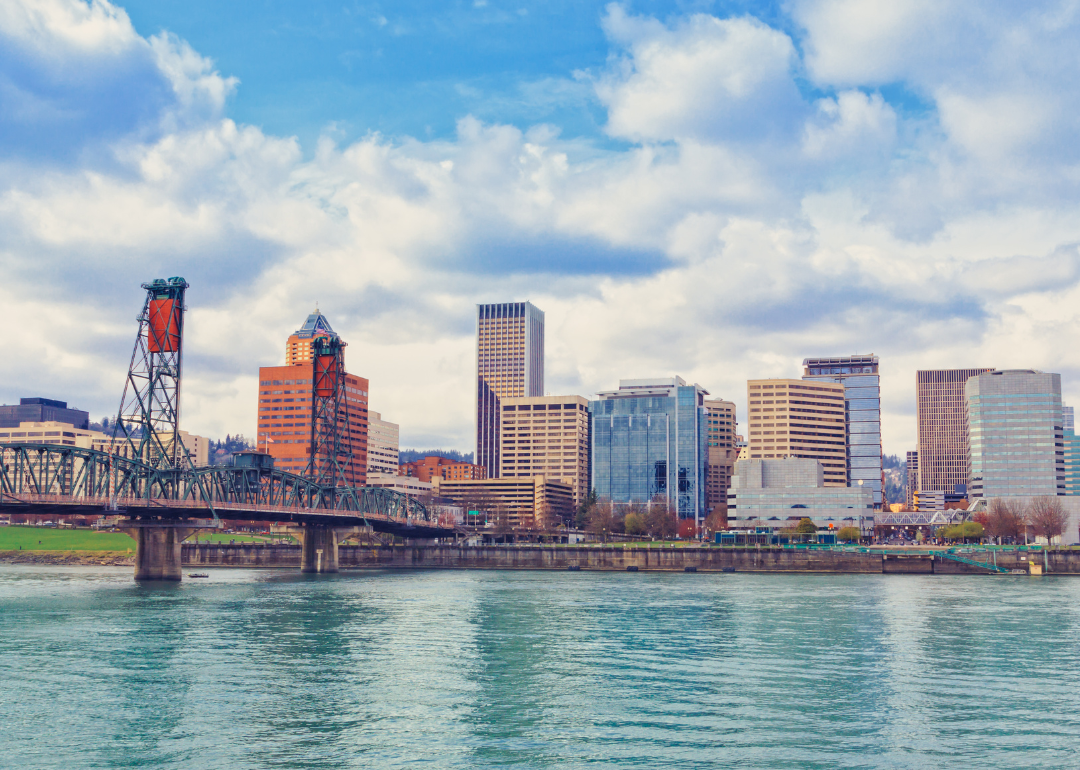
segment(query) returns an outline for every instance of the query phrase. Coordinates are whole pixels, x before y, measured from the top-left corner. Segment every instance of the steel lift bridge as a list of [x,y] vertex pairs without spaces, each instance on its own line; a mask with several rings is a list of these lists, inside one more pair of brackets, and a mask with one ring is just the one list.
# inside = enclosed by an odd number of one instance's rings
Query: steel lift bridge
[[418,539],[452,535],[452,525],[443,525],[419,502],[393,490],[351,486],[345,479],[351,458],[342,341],[322,336],[314,340],[310,459],[304,475],[274,469],[271,456],[257,452],[238,453],[233,467],[195,467],[180,434],[180,405],[186,281],[178,277],[143,284],[146,296],[112,439],[103,449],[20,442],[0,443],[0,512],[122,515],[119,525],[136,540],[135,579],[180,580],[180,543],[197,530],[218,528],[222,519],[284,522],[303,543],[301,569],[307,572],[337,572],[338,542],[352,532],[375,531]]

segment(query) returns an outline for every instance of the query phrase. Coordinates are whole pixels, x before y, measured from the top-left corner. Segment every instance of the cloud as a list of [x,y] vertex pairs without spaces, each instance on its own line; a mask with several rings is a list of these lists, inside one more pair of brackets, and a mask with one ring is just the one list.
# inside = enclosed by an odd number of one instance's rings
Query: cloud
[[[547,312],[548,390],[590,394],[625,377],[678,373],[741,403],[747,377],[798,375],[802,357],[873,351],[883,356],[886,449],[901,452],[913,439],[911,382],[915,368],[970,365],[1027,366],[1080,374],[1080,357],[1064,341],[1079,333],[1078,178],[1067,140],[1076,111],[1069,56],[1057,43],[1071,34],[1073,17],[1040,9],[1010,28],[993,6],[961,24],[953,5],[881,7],[863,3],[796,2],[790,34],[749,16],[726,18],[697,14],[660,21],[610,5],[602,22],[612,50],[604,68],[536,87],[545,92],[589,83],[606,115],[606,137],[564,139],[558,125],[518,126],[491,117],[457,116],[457,135],[438,142],[373,134],[343,145],[327,134],[313,148],[229,119],[229,96],[239,85],[186,43],[167,33],[141,39],[122,10],[105,2],[24,1],[0,7],[0,319],[8,329],[33,328],[0,341],[0,399],[39,394],[70,400],[101,415],[118,403],[144,280],[180,274],[190,281],[185,415],[192,430],[213,435],[254,432],[256,368],[281,362],[284,342],[317,302],[349,343],[348,366],[371,379],[372,407],[402,425],[403,442],[470,447],[474,303],[528,298]],[[926,97],[928,113],[913,114],[891,95],[895,81]]]
[[751,17],[722,19],[702,14],[690,16],[669,27],[654,20],[629,16],[621,5],[609,5],[603,24],[609,38],[625,51],[597,82],[597,94],[608,111],[608,131],[614,136],[635,140],[760,139],[760,134],[785,133],[799,117],[803,106],[790,74],[796,56],[790,38]]

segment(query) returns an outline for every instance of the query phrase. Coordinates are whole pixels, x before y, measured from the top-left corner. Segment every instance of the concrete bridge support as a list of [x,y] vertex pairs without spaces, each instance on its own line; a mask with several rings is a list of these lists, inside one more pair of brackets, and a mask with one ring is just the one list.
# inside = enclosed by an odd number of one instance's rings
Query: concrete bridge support
[[286,531],[301,541],[301,573],[335,573],[339,571],[338,550],[341,542],[351,535],[364,533],[370,529],[363,527],[335,527],[320,525],[305,525],[297,528],[289,527]]
[[216,528],[216,524],[196,520],[192,521],[176,522],[153,520],[129,520],[120,522],[118,526],[136,541],[135,568],[135,581],[177,581],[182,580],[181,543],[197,530],[208,528]]

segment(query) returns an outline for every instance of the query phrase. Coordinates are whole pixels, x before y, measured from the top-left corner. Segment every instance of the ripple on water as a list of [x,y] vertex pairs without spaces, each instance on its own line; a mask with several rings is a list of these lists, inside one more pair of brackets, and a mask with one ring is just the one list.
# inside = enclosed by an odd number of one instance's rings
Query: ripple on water
[[170,586],[136,586],[128,569],[0,567],[0,755],[6,768],[485,768],[611,767],[916,768],[941,766],[1080,767],[1080,582],[1067,579],[1023,580],[925,577],[499,572],[398,572],[314,576],[248,571],[211,571],[211,579]]

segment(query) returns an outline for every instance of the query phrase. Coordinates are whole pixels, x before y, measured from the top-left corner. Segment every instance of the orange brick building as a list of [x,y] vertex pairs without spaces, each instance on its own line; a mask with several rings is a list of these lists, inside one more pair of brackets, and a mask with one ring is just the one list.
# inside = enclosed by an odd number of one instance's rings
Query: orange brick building
[[[286,347],[286,360],[296,362],[291,365],[259,368],[258,424],[257,437],[259,450],[267,452],[275,458],[275,468],[303,475],[308,466],[311,450],[311,414],[313,394],[313,369],[310,357],[311,340],[316,336],[337,336],[320,312],[309,316],[303,328],[290,337]],[[351,450],[352,458],[345,470],[345,481],[359,487],[366,484],[368,416],[368,379],[346,373],[346,396],[348,403],[348,423],[343,441]],[[292,348],[298,337],[308,351],[307,360],[303,360],[303,352]]]
[[431,482],[433,477],[456,481],[469,480],[482,480],[487,478],[486,468],[482,466],[453,460],[438,456],[428,456],[423,459],[399,465],[399,476],[414,477],[423,482]]

